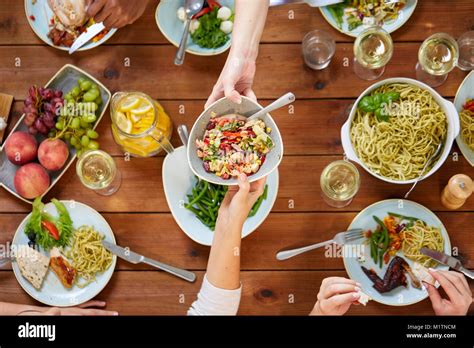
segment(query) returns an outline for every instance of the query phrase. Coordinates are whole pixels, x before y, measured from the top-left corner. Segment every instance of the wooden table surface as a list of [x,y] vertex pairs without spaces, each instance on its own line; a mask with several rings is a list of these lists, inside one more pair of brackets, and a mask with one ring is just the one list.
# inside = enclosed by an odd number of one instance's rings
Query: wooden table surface
[[[317,9],[311,9],[305,5],[287,5],[270,10],[261,45],[254,90],[263,104],[287,91],[293,91],[297,97],[292,114],[286,109],[275,112],[274,116],[282,132],[286,153],[280,168],[280,187],[276,203],[268,219],[242,244],[242,271],[243,295],[239,314],[290,315],[305,315],[312,309],[322,279],[329,276],[347,276],[341,258],[325,258],[323,249],[283,262],[275,261],[275,252],[284,247],[307,244],[331,238],[334,232],[345,229],[360,210],[373,203],[385,199],[402,197],[409,187],[389,184],[376,179],[360,168],[362,187],[352,204],[343,209],[332,209],[321,200],[318,178],[324,166],[343,156],[339,133],[346,116],[346,110],[360,93],[372,83],[356,78],[351,67],[344,66],[345,59],[351,61],[353,39],[338,32],[327,24]],[[187,56],[183,67],[174,67],[173,60],[176,50],[158,31],[154,15],[158,0],[152,0],[144,16],[134,24],[121,30],[105,44],[91,51],[75,53],[72,57],[48,46],[38,39],[28,25],[22,0],[3,0],[0,9],[0,92],[15,95],[11,125],[21,114],[22,102],[30,85],[46,83],[66,62],[76,65],[98,78],[113,92],[121,90],[137,90],[145,92],[161,102],[176,125],[183,123],[190,127],[201,111],[226,59],[226,54],[214,57]],[[114,230],[118,243],[156,259],[195,271],[199,281],[191,284],[145,266],[136,266],[119,260],[113,279],[98,298],[108,301],[108,308],[119,311],[123,315],[184,315],[200,287],[210,249],[195,243],[182,232],[171,215],[164,196],[161,175],[163,155],[154,158],[125,161],[122,152],[112,139],[109,117],[105,117],[99,127],[102,148],[115,156],[123,176],[123,183],[119,192],[111,197],[100,197],[82,186],[71,168],[46,198],[71,199],[88,204],[103,214]],[[456,37],[474,28],[474,2],[470,0],[446,1],[420,0],[411,20],[393,34],[395,51],[383,77],[413,77],[419,44],[428,36],[436,32],[446,32]],[[410,197],[434,211],[449,230],[452,245],[457,248],[470,268],[474,268],[474,198],[456,212],[447,211],[440,203],[441,191],[451,176],[458,173],[474,174],[473,169],[454,146],[453,154],[436,174],[420,184]],[[312,71],[303,65],[300,44],[305,33],[316,28],[327,30],[338,41],[336,54],[328,70]],[[18,225],[32,208],[0,189],[0,244],[11,240]],[[407,314],[430,315],[432,311],[429,300],[407,307],[390,307],[371,302],[367,307],[353,306],[349,314],[376,315]],[[0,270],[0,301],[35,303],[19,286],[10,268]],[[456,68],[438,91],[450,100],[466,74]],[[181,145],[175,131],[172,142],[177,146]],[[123,65],[126,59],[132,64],[128,67]]]

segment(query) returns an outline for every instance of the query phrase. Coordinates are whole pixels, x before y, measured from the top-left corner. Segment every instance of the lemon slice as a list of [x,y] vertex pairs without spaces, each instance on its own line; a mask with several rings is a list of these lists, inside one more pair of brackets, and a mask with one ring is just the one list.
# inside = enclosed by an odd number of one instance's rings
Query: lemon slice
[[116,116],[116,123],[118,128],[124,132],[130,134],[132,131],[133,125],[132,123],[123,112],[118,112]]
[[138,107],[141,101],[139,98],[135,97],[131,97],[124,101],[120,107],[121,111],[124,112],[129,111]]
[[142,117],[133,113],[131,113],[131,117],[130,118],[133,123],[137,123],[141,121]]
[[147,113],[151,111],[153,107],[151,104],[147,103],[146,104],[142,104],[140,107],[136,108],[135,108],[131,110],[132,114],[138,115],[142,115]]

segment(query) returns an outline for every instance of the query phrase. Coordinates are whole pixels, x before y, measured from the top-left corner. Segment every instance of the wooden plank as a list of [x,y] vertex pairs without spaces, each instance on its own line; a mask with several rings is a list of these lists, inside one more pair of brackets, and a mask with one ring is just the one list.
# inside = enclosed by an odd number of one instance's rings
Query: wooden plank
[[[474,23],[471,17],[465,15],[474,9],[473,3],[469,0],[456,0],[454,7],[451,2],[440,2],[436,0],[424,0],[419,2],[413,15],[407,23],[393,34],[393,40],[398,41],[422,41],[428,36],[436,32],[446,32],[457,37],[464,32],[471,30]],[[353,38],[340,33],[329,25],[324,19],[318,9],[312,9],[303,4],[274,7],[270,9],[262,41],[266,43],[279,42],[300,42],[306,33],[316,28],[322,29],[331,33],[337,41],[352,42]],[[36,36],[29,26],[24,10],[24,1],[12,0],[2,0],[2,6],[0,10],[0,43],[9,45],[44,44]],[[159,0],[151,0],[143,16],[132,25],[119,30],[106,44],[167,44],[167,41],[156,26],[155,10]],[[436,18],[436,26],[429,19]]]
[[[273,211],[282,212],[352,211],[358,211],[375,202],[385,199],[403,197],[408,189],[407,185],[397,185],[384,182],[372,176],[359,167],[362,183],[360,191],[350,206],[343,209],[332,208],[325,204],[321,197],[319,182],[321,173],[324,167],[332,161],[342,159],[342,156],[285,156],[279,168],[280,178],[279,192]],[[46,198],[73,199],[90,205],[101,212],[169,212],[163,190],[161,174],[163,158],[133,159],[129,161],[121,157],[116,157],[117,164],[122,173],[122,185],[119,191],[111,197],[104,197],[84,188],[76,176],[74,168],[70,169],[61,180],[51,191]],[[472,168],[461,156],[458,161],[449,160],[440,169],[428,179],[420,182],[415,191],[411,194],[410,199],[418,202],[436,211],[447,211],[440,203],[441,192],[450,177],[458,173],[473,174]],[[32,208],[27,204],[14,199],[5,190],[0,190],[0,212],[27,212]],[[474,211],[474,200],[470,199],[459,211]]]
[[[177,68],[172,63],[176,48],[168,46],[103,46],[96,49],[92,59],[89,52],[80,52],[72,56],[66,56],[60,52],[46,47],[17,46],[13,47],[3,46],[0,50],[0,72],[3,78],[3,89],[14,95],[18,99],[24,99],[30,84],[45,84],[63,64],[69,63],[74,64],[89,72],[102,81],[111,91],[124,90],[140,90],[159,100],[166,99],[178,100],[193,99],[207,99],[213,86],[219,75],[225,60],[225,55],[209,58],[188,55],[186,65]],[[314,98],[354,98],[373,83],[357,78],[352,69],[352,44],[339,44],[334,58],[328,69],[314,72],[303,64],[300,44],[269,44],[261,46],[255,81],[255,92],[260,99],[276,98],[289,91],[294,92],[298,99]],[[384,78],[401,76],[415,77],[415,68],[419,43],[397,43],[395,47],[394,55],[386,70]],[[437,89],[446,97],[453,97],[466,73],[456,68],[450,75],[446,83]],[[21,67],[14,66],[16,57],[21,59]],[[130,67],[124,67],[124,58],[130,59]],[[286,82],[275,84],[275,79]]]
[[[195,300],[201,284],[204,273],[198,271],[198,282],[190,284],[161,272],[116,272],[105,290],[98,295],[97,299],[107,301],[107,309],[118,311],[120,315],[185,315],[191,304]],[[243,293],[239,311],[239,315],[308,315],[317,300],[317,294],[321,283],[324,278],[332,276],[345,276],[345,272],[331,271],[303,271],[299,272],[277,271],[265,272],[242,272]],[[406,307],[393,307],[382,305],[372,301],[366,306],[352,306],[347,315],[433,315],[430,301],[426,299],[420,303]],[[22,290],[11,272],[0,272],[0,298],[6,302],[38,304],[33,300]],[[474,289],[474,283],[471,282],[471,289]]]
[[[272,213],[256,231],[243,240],[241,270],[344,270],[342,259],[334,247],[323,248],[282,262],[275,259],[276,251],[311,244],[331,239],[336,232],[345,230],[357,213]],[[194,270],[205,270],[210,248],[195,243],[182,232],[170,214],[104,214],[116,237],[118,244],[150,257],[176,266]],[[474,269],[474,244],[471,225],[473,213],[437,213],[449,233],[452,246],[461,257],[465,266]],[[13,234],[26,214],[0,214],[0,245],[4,245],[13,238]],[[117,270],[149,270],[153,268],[143,265],[133,265],[119,259]],[[11,269],[8,265],[4,269]]]

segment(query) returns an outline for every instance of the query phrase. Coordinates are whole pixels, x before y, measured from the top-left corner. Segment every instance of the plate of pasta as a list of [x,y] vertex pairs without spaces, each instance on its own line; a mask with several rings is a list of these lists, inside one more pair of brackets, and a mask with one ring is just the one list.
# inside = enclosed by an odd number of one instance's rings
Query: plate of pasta
[[474,166],[474,72],[470,72],[466,77],[458,89],[454,102],[454,104],[459,114],[461,128],[460,133],[456,140],[459,147],[463,155],[470,164],[472,166]]
[[344,246],[344,265],[349,276],[361,284],[362,291],[375,301],[386,305],[399,306],[411,305],[425,299],[428,295],[424,282],[438,286],[427,270],[433,268],[444,270],[449,268],[440,264],[420,252],[420,248],[424,247],[451,255],[451,246],[449,236],[443,224],[435,214],[425,207],[412,201],[397,199],[391,199],[375,203],[361,211],[354,219],[348,229],[361,228],[365,231],[364,238]]
[[79,305],[92,299],[102,291],[111,279],[116,265],[116,256],[107,251],[102,245],[102,239],[115,244],[115,238],[112,230],[105,219],[94,209],[84,204],[73,201],[60,201],[53,199],[51,203],[43,204],[38,198],[33,205],[33,211],[22,222],[19,226],[12,241],[11,254],[13,272],[21,287],[34,299],[49,306],[66,307]]
[[[361,94],[355,103],[346,122],[341,129],[341,139],[344,150],[349,160],[356,162],[372,175],[387,182],[398,184],[409,184],[415,182],[417,178],[426,179],[439,169],[448,157],[452,145],[460,130],[460,124],[458,115],[453,103],[444,99],[435,91],[425,84],[415,80],[406,78],[391,78],[376,83]],[[440,154],[433,158],[439,145],[443,146]]]

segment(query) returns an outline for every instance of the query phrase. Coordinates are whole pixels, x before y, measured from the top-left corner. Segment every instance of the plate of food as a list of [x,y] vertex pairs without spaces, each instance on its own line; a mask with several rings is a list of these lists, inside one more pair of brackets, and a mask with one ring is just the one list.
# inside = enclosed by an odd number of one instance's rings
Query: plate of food
[[0,185],[20,199],[31,204],[35,198],[44,196],[60,179],[74,161],[77,155],[86,150],[94,150],[99,148],[99,135],[95,129],[106,111],[111,97],[110,91],[94,77],[72,65],[65,65],[44,87],[35,85],[30,87],[24,102],[23,115],[17,123],[3,145],[0,149]]
[[458,145],[463,155],[470,164],[472,166],[474,166],[474,72],[470,72],[465,78],[458,89],[455,97],[454,104],[459,114],[461,128],[459,136],[456,139]]
[[420,248],[425,247],[451,255],[451,246],[449,236],[445,227],[435,214],[420,204],[406,200],[392,199],[375,203],[361,211],[350,224],[349,229],[360,228],[365,231],[364,238],[346,245],[348,251],[344,253],[344,264],[349,277],[361,284],[362,291],[373,300],[386,305],[399,306],[411,305],[427,298],[428,294],[423,282],[438,286],[428,272],[428,268],[446,270],[450,267],[439,264],[434,260],[420,252]]
[[[364,91],[356,101],[352,108],[348,119],[341,129],[341,139],[343,147],[348,159],[359,164],[372,175],[384,181],[397,184],[409,184],[415,182],[422,173],[425,166],[429,162],[422,179],[426,179],[438,170],[446,160],[455,139],[459,133],[460,126],[459,117],[453,103],[444,99],[434,90],[425,84],[415,80],[406,78],[391,78],[376,83]],[[433,159],[432,158],[441,142],[442,152]]]
[[401,0],[388,2],[383,0],[347,0],[338,4],[328,6],[320,7],[320,11],[328,23],[337,30],[349,36],[356,37],[365,29],[380,23],[387,32],[391,33],[403,26],[409,19],[413,13],[417,5],[417,0]]
[[[163,166],[163,183],[166,199],[175,220],[180,227],[191,239],[200,244],[210,246],[212,243],[217,215],[220,204],[227,190],[228,186],[218,185],[198,179],[190,169],[187,161],[186,148],[183,146],[176,149],[173,153],[166,156]],[[278,170],[274,170],[267,178],[266,186],[263,194],[251,209],[249,216],[243,226],[242,237],[246,237],[258,228],[270,212],[276,200],[279,184]]]
[[[197,55],[204,56],[209,56],[221,54],[230,48],[231,44],[234,15],[234,0],[206,0],[202,10],[194,16],[190,25],[190,32],[186,52]],[[161,0],[156,10],[156,22],[160,31],[170,43],[178,48],[184,29],[184,23],[186,16],[184,9],[184,0]]]
[[[49,45],[58,49],[66,51],[71,47],[75,39],[89,27],[95,23],[93,19],[87,17],[86,12],[87,0],[25,0],[25,10],[28,21],[32,29],[40,39]],[[115,34],[117,29],[109,30],[105,29],[89,42],[77,50],[80,51],[88,50],[96,47],[102,44]]]
[[23,289],[32,297],[38,301],[51,306],[61,307],[76,306],[92,299],[103,290],[113,275],[116,263],[116,256],[107,251],[102,245],[102,239],[115,244],[115,237],[109,225],[101,215],[89,206],[75,201],[59,201],[54,199],[46,205],[38,199],[34,202],[32,212],[22,222],[15,233],[12,244],[13,270],[16,278]]
[[238,185],[238,175],[245,172],[251,182],[267,176],[279,166],[283,157],[283,141],[276,123],[269,113],[260,118],[247,121],[247,118],[264,108],[256,102],[243,96],[241,104],[236,104],[224,97],[214,103],[203,112],[195,122],[189,136],[189,144],[187,148],[188,162],[193,173],[201,179],[219,185]]

